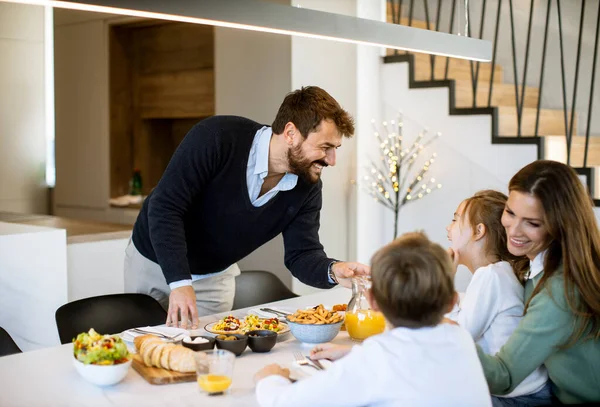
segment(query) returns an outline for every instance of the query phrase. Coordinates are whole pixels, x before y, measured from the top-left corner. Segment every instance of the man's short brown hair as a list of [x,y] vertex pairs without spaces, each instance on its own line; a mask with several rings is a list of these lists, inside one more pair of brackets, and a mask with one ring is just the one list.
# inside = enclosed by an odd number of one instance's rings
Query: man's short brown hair
[[323,119],[333,121],[340,133],[345,137],[351,137],[354,133],[354,121],[348,112],[344,110],[334,98],[321,88],[314,86],[308,86],[287,94],[283,102],[280,107],[272,126],[272,130],[274,134],[281,134],[284,130],[287,123],[292,122],[300,132],[305,139],[310,132],[315,132]]
[[371,269],[372,279],[372,294],[378,306],[388,321],[395,327],[401,326],[414,328],[437,325],[442,319],[454,299],[454,289],[451,274],[453,265],[447,252],[440,246],[430,241],[425,234],[418,232],[405,234],[381,249],[373,256]]

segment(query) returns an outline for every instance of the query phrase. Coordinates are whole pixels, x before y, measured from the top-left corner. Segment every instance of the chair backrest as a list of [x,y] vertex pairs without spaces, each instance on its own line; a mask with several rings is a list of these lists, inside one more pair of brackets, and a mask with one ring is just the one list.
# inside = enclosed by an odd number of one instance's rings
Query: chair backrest
[[265,303],[297,297],[297,295],[287,288],[283,282],[275,275],[267,271],[256,270],[254,271],[244,271],[236,277],[235,282],[236,283],[233,309],[238,309],[257,305]]
[[115,334],[134,327],[164,324],[166,320],[167,314],[158,301],[148,295],[127,293],[98,296],[82,299],[68,303],[57,309],[55,316],[61,344],[70,343],[80,332],[86,332],[91,328],[102,334]]
[[0,357],[23,352],[18,346],[7,331],[0,326]]

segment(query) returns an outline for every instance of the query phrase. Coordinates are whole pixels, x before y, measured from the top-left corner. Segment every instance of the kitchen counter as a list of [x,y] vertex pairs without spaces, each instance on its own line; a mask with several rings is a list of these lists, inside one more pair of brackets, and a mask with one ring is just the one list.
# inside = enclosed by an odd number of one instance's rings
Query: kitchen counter
[[58,344],[58,338],[53,320],[56,309],[65,303],[92,296],[124,292],[124,271],[123,267],[125,252],[131,233],[132,226],[43,215],[31,215],[0,212],[0,291],[0,296],[9,307],[0,311],[0,319],[5,329],[14,332],[15,340],[24,351]]
[[0,221],[4,222],[53,228],[66,230],[67,239],[67,243],[77,243],[128,238],[131,233],[132,226],[119,224],[76,219],[45,215],[27,214],[22,214],[6,212],[0,212]]

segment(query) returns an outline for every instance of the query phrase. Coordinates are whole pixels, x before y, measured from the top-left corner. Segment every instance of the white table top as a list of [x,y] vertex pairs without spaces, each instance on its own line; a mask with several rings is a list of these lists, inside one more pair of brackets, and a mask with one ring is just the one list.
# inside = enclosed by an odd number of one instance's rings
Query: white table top
[[[201,393],[196,382],[162,385],[150,385],[132,368],[125,379],[117,385],[106,387],[98,387],[85,381],[76,371],[72,363],[72,344],[67,344],[0,358],[0,406],[152,406],[156,405],[181,407],[188,406],[256,406],[253,377],[260,368],[268,364],[275,363],[286,366],[293,362],[292,351],[301,350],[306,355],[311,347],[302,344],[289,334],[289,339],[278,343],[269,353],[254,353],[248,348],[241,356],[236,358],[232,386],[228,395],[210,397]],[[301,308],[321,304],[330,305],[348,302],[351,296],[350,290],[339,288],[270,304],[285,307]],[[201,318],[201,325],[216,321],[229,313],[223,313]],[[346,332],[342,331],[333,342],[352,344]],[[237,316],[246,315],[247,309],[231,312]]]

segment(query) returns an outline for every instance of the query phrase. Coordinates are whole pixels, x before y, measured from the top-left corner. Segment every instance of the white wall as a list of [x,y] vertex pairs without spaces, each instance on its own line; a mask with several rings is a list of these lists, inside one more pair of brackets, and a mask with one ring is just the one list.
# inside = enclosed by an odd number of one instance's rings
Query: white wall
[[[108,42],[107,23],[103,20],[71,22],[66,17],[80,13],[69,10],[56,10],[55,33],[55,88],[56,110],[56,169],[55,212],[61,216],[62,212],[74,209],[89,211],[87,218],[93,218],[93,213],[104,214],[108,207],[109,187],[109,122],[108,99]],[[86,13],[92,18],[95,13]]]
[[[442,184],[442,189],[435,191],[421,200],[410,203],[401,210],[399,218],[399,233],[423,229],[433,241],[447,247],[447,234],[445,227],[449,223],[456,208],[461,201],[480,189],[496,189],[506,193],[509,180],[519,169],[537,158],[536,147],[531,145],[491,145],[491,117],[487,115],[475,116],[450,116],[448,108],[448,92],[447,88],[415,89],[408,89],[408,63],[384,64],[381,69],[381,86],[383,98],[383,111],[388,113],[387,120],[394,118],[394,113],[401,109],[405,116],[405,141],[412,141],[421,128],[428,128],[430,132],[442,132],[442,136],[425,152],[424,156],[437,151],[438,157],[431,167],[429,175]],[[390,210],[380,207],[389,223],[383,228],[388,237],[378,243],[383,244],[392,239],[393,229],[393,217]],[[463,288],[465,281],[462,275],[457,277],[457,288]]]
[[[357,96],[357,45],[299,37],[292,37],[292,88],[297,89],[303,86],[315,85],[323,88],[335,98],[352,116],[356,116]],[[350,181],[353,177],[354,158],[356,147],[356,138],[342,140],[342,148],[337,150],[336,166],[324,169],[322,177],[323,185],[323,205],[320,218],[321,224],[319,235],[328,256],[342,260],[349,260],[349,223],[351,219],[350,204],[353,193]],[[356,0],[332,0],[325,2],[317,0],[306,0],[301,3],[302,7],[341,14],[355,16],[357,9]],[[308,287],[294,279],[293,290],[301,294],[313,292],[313,288]]]
[[[292,90],[291,79],[291,39],[287,36],[215,27],[215,110],[217,115],[229,114],[247,117],[267,125],[271,124],[285,95]],[[278,276],[286,285],[291,286],[292,277],[283,262],[283,238],[278,236],[239,262],[241,270],[267,270]]]
[[45,134],[44,41],[44,7],[6,3],[0,3],[0,102],[0,211],[7,211],[23,213],[47,213],[47,189],[44,184],[45,178],[46,144]]
[[[364,174],[364,169],[368,164],[369,157],[378,157],[378,147],[373,135],[372,119],[379,123],[383,120],[381,85],[381,57],[385,51],[380,48],[361,45],[357,47],[357,72],[356,76],[357,90],[356,136],[356,151],[353,163],[353,179],[359,181]],[[354,232],[350,234],[353,246],[349,257],[368,265],[372,255],[380,246],[387,236],[384,232],[385,212],[381,210],[381,206],[356,185],[351,189],[352,197],[351,201],[355,206],[352,212],[352,224],[356,226]],[[357,17],[385,21],[385,1],[359,0],[357,4]]]

